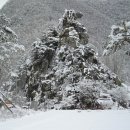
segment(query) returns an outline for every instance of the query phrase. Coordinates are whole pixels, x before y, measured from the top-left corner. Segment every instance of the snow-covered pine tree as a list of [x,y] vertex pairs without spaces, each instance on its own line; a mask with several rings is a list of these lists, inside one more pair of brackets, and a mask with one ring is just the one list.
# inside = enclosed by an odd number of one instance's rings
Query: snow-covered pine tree
[[26,95],[29,102],[31,101],[31,108],[57,109],[100,109],[111,108],[116,102],[123,107],[127,107],[127,96],[124,98],[117,94],[119,90],[122,92],[121,82],[116,75],[109,70],[106,66],[101,63],[97,57],[95,50],[91,48],[88,43],[88,34],[85,27],[76,20],[82,17],[82,13],[77,13],[73,10],[66,10],[63,16],[60,20],[58,28],[51,29],[46,32],[40,39],[33,43],[33,47],[31,57],[27,59],[25,70],[26,70],[26,78],[25,85]]
[[[123,23],[119,25],[113,25],[111,28],[111,32],[109,36],[109,39],[106,45],[104,50],[103,55],[109,55],[116,52],[116,51],[120,49],[125,45],[130,44],[130,21],[123,21],[125,22],[121,22]],[[129,51],[127,53],[129,56]]]

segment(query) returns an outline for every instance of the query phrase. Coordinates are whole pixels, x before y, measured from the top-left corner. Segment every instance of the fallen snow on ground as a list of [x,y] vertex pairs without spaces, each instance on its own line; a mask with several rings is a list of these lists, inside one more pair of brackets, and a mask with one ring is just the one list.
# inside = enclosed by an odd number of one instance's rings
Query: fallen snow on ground
[[42,112],[38,112],[34,114],[15,119],[11,119],[4,122],[0,122],[0,130],[130,130],[130,111],[128,110],[103,110],[105,111],[97,110],[93,111],[91,110],[87,110],[81,111],[77,110],[73,111],[67,111],[51,110],[53,111]]

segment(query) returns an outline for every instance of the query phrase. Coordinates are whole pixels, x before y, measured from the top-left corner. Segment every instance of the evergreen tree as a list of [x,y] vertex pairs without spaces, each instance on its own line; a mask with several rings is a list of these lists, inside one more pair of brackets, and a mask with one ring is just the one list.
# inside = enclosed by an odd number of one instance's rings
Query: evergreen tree
[[[104,50],[103,55],[108,55],[114,53],[118,50],[120,49],[125,45],[130,44],[130,21],[124,21],[122,24],[118,25],[113,25],[111,28],[111,32],[109,36],[109,39]],[[127,53],[129,56],[129,51]]]

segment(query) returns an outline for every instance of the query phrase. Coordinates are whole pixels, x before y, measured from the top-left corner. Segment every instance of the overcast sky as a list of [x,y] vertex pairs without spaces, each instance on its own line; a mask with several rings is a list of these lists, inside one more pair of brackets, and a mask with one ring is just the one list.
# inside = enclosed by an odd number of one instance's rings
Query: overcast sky
[[4,7],[3,6],[8,0],[0,0],[0,8]]

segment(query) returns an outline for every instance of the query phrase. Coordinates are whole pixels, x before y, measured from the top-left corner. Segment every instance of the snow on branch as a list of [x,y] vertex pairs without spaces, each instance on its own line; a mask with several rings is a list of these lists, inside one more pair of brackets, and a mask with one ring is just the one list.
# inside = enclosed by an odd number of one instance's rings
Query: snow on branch
[[104,50],[103,55],[109,55],[116,52],[118,50],[122,48],[122,46],[126,45],[126,44],[130,43],[130,21],[126,22],[124,22],[120,25],[113,25],[111,28],[111,32],[109,36],[109,40]]

